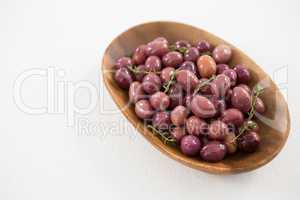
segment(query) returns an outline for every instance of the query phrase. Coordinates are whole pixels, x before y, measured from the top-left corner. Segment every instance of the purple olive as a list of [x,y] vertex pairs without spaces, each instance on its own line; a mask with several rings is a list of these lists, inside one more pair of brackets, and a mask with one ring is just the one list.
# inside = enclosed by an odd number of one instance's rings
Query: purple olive
[[170,133],[172,137],[176,140],[177,143],[180,143],[181,139],[186,135],[186,131],[185,130],[183,127],[175,127]]
[[238,141],[238,145],[239,149],[240,149],[244,152],[251,153],[256,151],[260,145],[260,137],[256,132],[252,131],[250,131],[241,137]]
[[168,82],[171,78],[172,73],[175,72],[175,69],[171,67],[167,67],[163,69],[160,74],[160,77],[163,83],[164,83]]
[[184,104],[189,110],[190,108],[190,107],[193,96],[192,94],[189,94],[185,96],[184,99]]
[[209,130],[208,135],[209,139],[214,140],[224,140],[226,136],[229,132],[228,127],[225,123],[219,120],[216,120],[212,122],[211,123],[209,126]]
[[184,125],[187,117],[189,113],[188,114],[188,109],[185,107],[181,105],[178,105],[178,106],[174,108],[171,112],[171,119],[172,123],[176,126],[180,126]]
[[217,63],[225,63],[229,62],[230,58],[231,60],[232,55],[232,51],[230,47],[226,45],[222,44],[220,45],[219,45],[213,50],[213,54],[212,54],[214,59],[216,62]]
[[132,58],[126,57],[122,57],[118,59],[114,67],[116,68],[114,69],[126,68],[131,65],[133,65],[133,63],[131,59]]
[[229,134],[227,134],[224,140],[224,143],[226,147],[227,151],[228,154],[232,154],[236,152],[237,150],[237,142],[235,138],[236,137],[234,133],[233,132],[229,132]]
[[189,134],[197,136],[204,135],[206,135],[208,131],[208,124],[203,120],[195,116],[192,116],[188,118],[186,122],[186,129]]
[[227,69],[225,70],[221,73],[229,77],[231,82],[231,87],[236,85],[237,77],[237,76],[236,72],[232,69]]
[[143,90],[142,84],[140,82],[134,81],[136,82],[131,83],[129,90],[129,98],[130,102],[135,103],[140,100],[144,98],[145,98],[145,94]]
[[174,83],[176,84],[172,85],[169,91],[169,96],[171,100],[171,103],[170,108],[173,108],[177,106],[178,105],[183,105],[184,99],[184,92],[183,87],[178,83]]
[[210,142],[203,147],[200,152],[200,155],[203,160],[210,162],[217,162],[223,160],[226,154],[227,150],[225,145],[219,142],[215,141],[211,142]]
[[226,64],[218,64],[217,67],[217,74],[222,74],[223,72],[224,71],[228,69],[230,69],[228,65]]
[[139,72],[134,74],[134,79],[137,81],[142,82],[143,79],[147,71],[147,69],[145,65],[138,65],[136,69],[136,70]]
[[219,74],[219,76],[218,74],[213,82],[214,84],[215,82],[218,92],[215,94],[219,96],[217,97],[224,98],[225,96],[225,95],[230,88],[231,84],[230,78],[227,76],[223,74]]
[[197,70],[195,64],[192,62],[190,61],[186,61],[182,63],[182,64],[178,69],[178,71],[182,70],[186,70],[190,71],[195,74],[197,74]]
[[150,73],[148,74],[143,78],[143,82],[142,83],[143,89],[146,93],[151,94],[152,94],[160,90],[161,86],[161,80],[159,76],[154,73]]
[[225,100],[228,107],[230,107],[231,103],[231,99],[232,93],[233,92],[232,89],[229,89],[226,94],[225,96]]
[[149,71],[156,72],[161,70],[161,64],[162,66],[160,58],[156,56],[151,56],[147,58],[145,64],[147,71]]
[[175,48],[178,49],[183,47],[186,48],[190,48],[191,46],[191,45],[188,41],[184,40],[178,40],[180,41],[176,41],[175,44]]
[[249,94],[251,94],[251,90],[249,86],[245,84],[241,84],[237,85],[237,87],[241,87],[246,90]]
[[177,68],[178,67],[182,64],[183,60],[183,58],[182,54],[176,51],[173,51],[168,53],[163,56],[163,63],[165,67],[173,67]]
[[130,86],[130,85],[133,81],[132,75],[131,74],[127,68],[123,67],[121,68],[119,68],[115,73],[114,78],[119,86],[124,89],[128,89]]
[[236,71],[237,75],[238,83],[242,83],[246,84],[247,83],[251,80],[251,76],[249,71],[242,65],[236,65],[234,69]]
[[158,38],[154,40],[153,41],[148,43],[146,49],[148,57],[149,56],[158,56],[162,57],[163,56],[167,53],[169,52],[168,42],[164,39],[166,38]]
[[202,53],[210,51],[212,48],[209,42],[208,42],[204,40],[200,41],[199,41],[196,46],[200,53]]
[[160,112],[155,113],[152,119],[152,123],[155,128],[162,130],[168,130],[170,127],[171,123],[170,118],[170,114],[168,112],[164,111]]
[[196,62],[198,57],[200,56],[200,54],[197,48],[195,47],[190,47],[192,48],[188,48],[184,55],[184,59],[185,61],[189,61]]
[[216,74],[216,63],[214,59],[211,56],[207,55],[202,55],[197,59],[197,63],[198,71],[201,77],[204,78],[209,78],[213,75]]
[[149,119],[153,116],[154,112],[154,111],[148,100],[142,100],[138,101],[135,105],[135,112],[138,117],[142,119]]
[[181,71],[177,71],[176,75],[176,79],[179,84],[181,84],[185,91],[189,92],[194,90],[198,84],[199,81],[195,74],[187,70],[179,70]]
[[200,153],[199,152],[201,148],[201,142],[198,137],[191,135],[185,135],[181,140],[180,146],[182,153],[188,156],[195,156]]
[[216,109],[211,101],[205,97],[204,96],[196,95],[195,97],[194,95],[190,108],[191,106],[191,110],[197,117],[204,118],[209,118],[213,117],[216,113],[217,112]]
[[163,111],[164,110],[168,108],[170,104],[170,100],[169,96],[164,93],[160,91],[157,92],[150,96],[150,102],[151,106],[157,110]]
[[216,115],[220,115],[221,114],[225,111],[227,106],[225,100],[216,98],[215,96],[212,96],[210,99],[213,104],[215,107],[217,111]]
[[233,92],[231,98],[231,102],[233,107],[238,109],[243,112],[246,113],[250,110],[251,106],[251,97],[249,93],[244,89],[241,87],[235,87],[234,89],[233,87]]
[[256,112],[257,112],[261,114],[265,112],[266,110],[265,106],[262,100],[260,99],[262,98],[257,97],[256,102],[255,108]]
[[147,57],[147,51],[146,47],[148,46],[144,45],[140,45],[140,46],[136,48],[133,54],[132,59],[133,63],[137,65],[143,64],[145,61]]
[[239,110],[235,108],[231,108],[226,110],[222,113],[221,119],[224,123],[229,124],[233,124],[237,126],[238,126],[242,125],[244,121],[244,117],[242,112]]

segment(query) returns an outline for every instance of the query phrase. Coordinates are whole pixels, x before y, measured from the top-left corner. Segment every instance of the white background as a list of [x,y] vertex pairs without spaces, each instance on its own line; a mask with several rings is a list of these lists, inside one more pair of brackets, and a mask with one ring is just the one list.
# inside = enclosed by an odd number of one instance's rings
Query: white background
[[[161,0],[143,1],[87,0],[83,1],[69,0],[0,0],[0,31],[1,101],[0,164],[0,200],[39,200],[70,199],[74,200],[85,199],[205,199],[298,199],[300,194],[300,166],[299,156],[300,152],[299,117],[300,108],[297,104],[300,99],[299,91],[300,25],[299,1],[263,1],[259,0],[243,1],[179,1]],[[288,67],[288,72],[278,80],[287,93],[292,122],[291,134],[284,149],[271,163],[253,172],[236,175],[224,176],[211,175],[185,167],[161,154],[148,143],[129,125],[121,114],[110,111],[116,111],[116,107],[109,95],[105,92],[100,75],[99,68],[104,50],[111,40],[120,33],[133,25],[152,20],[170,20],[188,23],[205,29],[225,39],[243,50],[268,72],[271,77],[279,67]],[[67,126],[66,112],[60,114],[46,113],[39,115],[25,113],[14,104],[13,83],[23,71],[33,68],[47,70],[50,65],[56,70],[63,70],[65,75],[59,81],[74,84],[86,81],[94,85],[100,95],[97,106],[88,114],[75,116],[75,126]],[[32,106],[47,105],[47,99],[55,97],[47,96],[46,77],[34,77],[24,82],[22,92],[25,103]],[[78,118],[98,126],[97,130],[82,135],[76,128]],[[79,107],[88,105],[88,92],[83,89],[77,91],[75,99]]]

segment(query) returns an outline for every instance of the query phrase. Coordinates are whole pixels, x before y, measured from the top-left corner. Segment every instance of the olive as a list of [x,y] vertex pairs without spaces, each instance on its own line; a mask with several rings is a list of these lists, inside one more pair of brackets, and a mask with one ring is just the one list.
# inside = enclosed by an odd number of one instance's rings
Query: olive
[[135,103],[140,100],[144,98],[145,96],[145,94],[143,90],[142,84],[140,82],[134,81],[136,82],[131,83],[129,90],[129,98],[130,102]]
[[223,160],[226,154],[227,150],[225,145],[221,143],[216,141],[211,141],[213,142],[210,142],[203,147],[200,152],[200,155],[203,160],[210,162],[217,162]]
[[211,101],[205,97],[203,96],[198,95],[194,96],[191,102],[191,110],[197,117],[204,118],[208,118],[213,117],[216,113],[217,112],[216,109]]
[[190,71],[196,75],[197,74],[197,70],[195,64],[193,62],[189,61],[186,61],[182,63],[182,64],[178,69],[178,71],[182,70],[186,70]]
[[187,108],[181,105],[178,105],[178,106],[174,108],[171,112],[171,119],[172,123],[176,126],[181,126],[185,124],[186,119],[188,115],[188,111]]
[[179,70],[181,71],[177,71],[176,75],[176,79],[178,83],[182,85],[183,89],[188,92],[189,92],[195,89],[198,84],[199,81],[195,74],[187,70]]
[[207,52],[211,50],[211,46],[209,42],[205,40],[201,40],[203,41],[199,41],[196,46],[200,53],[202,53]]
[[165,67],[173,67],[177,68],[178,67],[182,64],[183,60],[183,58],[182,54],[176,51],[171,51],[173,52],[170,52],[164,55],[162,61],[163,59],[163,63]]
[[156,72],[161,70],[161,64],[162,66],[160,58],[156,56],[149,56],[146,60],[145,64],[147,71],[149,71]]
[[237,76],[236,72],[232,69],[227,69],[225,70],[221,73],[229,77],[231,82],[231,87],[236,85],[237,77]]
[[152,122],[153,126],[158,129],[163,130],[168,130],[170,127],[171,123],[170,118],[170,114],[168,112],[164,111],[160,112],[158,112],[153,115]]
[[230,68],[229,67],[227,64],[217,64],[217,68],[216,66],[217,70],[217,74],[222,74],[223,72],[224,71]]
[[252,131],[248,132],[244,135],[238,140],[238,145],[239,149],[240,149],[244,152],[251,153],[256,151],[260,145],[260,137],[256,132]]
[[[209,84],[204,85],[202,88],[201,86],[200,92],[204,94],[213,94],[214,92],[214,95],[216,91],[217,93],[216,86],[212,86],[215,88],[211,88],[213,87]],[[206,78],[201,78],[199,81],[199,85],[204,83],[205,82],[209,80]]]
[[145,92],[149,94],[152,94],[160,90],[161,86],[161,80],[159,76],[154,73],[150,73],[146,75],[143,79],[142,85]]
[[163,83],[164,83],[168,82],[171,78],[172,73],[176,72],[175,71],[175,69],[171,67],[167,67],[163,69],[160,74],[160,77]]
[[180,148],[183,154],[187,155],[188,156],[195,156],[200,153],[199,152],[201,148],[201,142],[198,137],[191,135],[186,135],[181,139]]
[[189,134],[197,136],[204,135],[206,135],[208,131],[208,124],[203,120],[195,116],[190,116],[186,121],[186,129]]
[[244,89],[241,87],[235,87],[234,89],[233,87],[233,92],[231,98],[231,102],[233,107],[238,109],[245,113],[246,113],[250,110],[251,106],[251,97],[249,93]]
[[136,69],[138,72],[139,73],[135,73],[134,76],[135,80],[141,82],[142,82],[143,79],[147,71],[147,69],[145,65],[138,65]]
[[147,51],[146,47],[148,46],[144,45],[140,45],[140,46],[136,48],[133,54],[132,59],[133,63],[137,65],[143,64],[145,61],[147,57]]
[[227,134],[224,140],[224,143],[226,147],[227,151],[228,154],[232,154],[236,152],[237,150],[237,141],[236,141],[234,132],[229,132],[229,134]]
[[215,107],[217,111],[216,115],[222,114],[226,109],[227,106],[225,100],[217,98],[215,97],[217,96],[212,96],[210,99],[211,101]]
[[250,81],[251,77],[250,72],[243,66],[245,65],[236,65],[234,68],[235,72],[236,70],[237,75],[238,83],[248,83]]
[[148,100],[139,100],[135,105],[135,112],[139,118],[143,119],[147,119],[151,118],[154,113],[154,111]]
[[114,78],[119,86],[124,89],[128,89],[129,88],[131,83],[133,82],[133,78],[131,74],[127,68],[123,67],[121,68],[119,68],[115,73]]
[[217,63],[226,63],[230,61],[228,60],[230,60],[232,56],[232,52],[231,48],[227,45],[226,45],[223,44],[219,45],[214,49],[212,54],[214,59]]
[[231,108],[226,110],[222,113],[221,119],[224,123],[229,124],[233,124],[237,126],[238,126],[242,125],[244,121],[244,117],[242,112],[239,110],[235,108]]
[[165,38],[158,38],[154,40],[153,41],[148,43],[146,47],[147,55],[150,56],[155,55],[153,56],[158,56],[162,57],[164,55],[169,52],[168,42],[167,42]]
[[211,56],[207,55],[203,55],[198,58],[197,63],[198,71],[201,77],[204,78],[209,78],[213,75],[216,74],[216,64],[214,60]]
[[131,65],[133,65],[133,62],[131,58],[127,57],[122,57],[118,59],[114,67],[116,68],[114,69],[126,68]]
[[169,96],[171,100],[171,103],[170,108],[173,108],[177,106],[178,105],[182,105],[184,101],[184,92],[183,87],[178,83],[174,83],[176,84],[172,85],[169,91]]
[[180,41],[176,41],[175,44],[175,48],[178,49],[183,47],[186,48],[190,48],[191,46],[191,45],[188,41],[184,40],[178,40]]
[[193,96],[192,94],[189,94],[185,96],[184,99],[184,104],[189,110],[190,108],[190,106]]
[[229,89],[226,94],[225,96],[225,100],[228,107],[231,105],[231,101],[232,91],[233,93],[232,89]]
[[218,95],[218,97],[224,98],[225,96],[225,95],[230,88],[231,84],[231,82],[229,77],[223,74],[218,74],[220,75],[217,75],[214,81],[212,82],[216,84],[217,90],[218,90],[216,94]]
[[162,111],[168,108],[170,104],[170,99],[168,95],[160,91],[157,92],[150,96],[150,102],[151,106],[157,110],[161,110]]
[[229,132],[228,127],[225,123],[219,120],[215,120],[214,122],[213,120],[209,126],[209,130],[208,135],[209,139],[214,140],[224,140],[226,136]]
[[257,97],[255,107],[255,111],[261,114],[265,112],[266,110],[265,106],[262,100],[260,99],[262,98]]
[[186,61],[190,61],[194,62],[197,61],[197,57],[198,58],[200,54],[197,48],[195,47],[190,47],[192,48],[188,48],[185,53],[184,56],[184,60]]
[[244,84],[241,84],[237,85],[237,87],[241,87],[245,89],[249,94],[251,94],[251,90],[248,85]]
[[185,130],[183,127],[175,127],[170,133],[172,137],[176,140],[177,143],[180,143],[181,139],[186,135],[186,131]]

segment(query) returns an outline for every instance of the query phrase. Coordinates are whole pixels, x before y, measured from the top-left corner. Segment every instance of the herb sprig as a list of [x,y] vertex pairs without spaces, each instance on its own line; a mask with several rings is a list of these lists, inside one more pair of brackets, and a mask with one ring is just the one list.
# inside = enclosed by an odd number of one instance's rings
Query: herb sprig
[[185,54],[188,49],[189,48],[184,47],[180,47],[178,48],[174,45],[170,45],[169,48],[170,51],[177,51],[183,54]]
[[159,74],[162,72],[152,71],[142,71],[138,70],[136,65],[129,65],[128,68],[131,72],[137,75],[138,74],[145,74],[154,73]]
[[164,93],[168,93],[169,90],[172,85],[176,83],[176,79],[175,81],[176,77],[176,70],[172,70],[174,71],[171,71],[170,80],[166,82],[163,86],[164,90],[165,88]]
[[146,126],[151,129],[152,133],[155,133],[153,134],[158,135],[163,142],[165,144],[172,145],[176,145],[176,141],[171,135],[169,132],[163,132],[157,129],[153,126],[151,125]]
[[202,82],[198,84],[194,91],[193,96],[195,95],[204,87],[214,80],[216,77],[214,74],[213,76],[209,78],[209,79]]

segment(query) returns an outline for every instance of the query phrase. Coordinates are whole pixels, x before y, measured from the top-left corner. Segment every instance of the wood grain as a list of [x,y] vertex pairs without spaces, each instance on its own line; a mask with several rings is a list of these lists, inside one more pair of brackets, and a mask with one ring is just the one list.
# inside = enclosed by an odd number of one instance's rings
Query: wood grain
[[[290,117],[287,104],[279,90],[267,74],[259,66],[240,50],[227,42],[210,33],[199,28],[184,24],[173,22],[158,21],[142,24],[131,28],[116,37],[107,48],[103,56],[102,71],[103,79],[107,88],[113,99],[122,112],[132,125],[157,149],[171,158],[187,166],[207,172],[221,174],[238,173],[252,170],[264,165],[273,159],[280,151],[284,145],[288,137],[290,129]],[[186,157],[176,148],[165,145],[146,128],[141,120],[137,118],[134,112],[133,106],[128,105],[128,92],[118,87],[113,78],[113,72],[112,68],[117,58],[126,55],[130,55],[137,46],[148,42],[159,36],[166,37],[171,43],[177,40],[182,39],[195,43],[202,39],[209,41],[213,46],[224,43],[231,46],[233,50],[233,58],[230,64],[244,64],[250,71],[253,77],[250,85],[252,86],[259,82],[266,88],[261,97],[267,106],[267,111],[262,120],[258,120],[262,142],[261,146],[258,152],[251,154],[245,154],[239,153],[235,155],[226,157],[226,159],[218,163],[209,163],[193,158]]]

